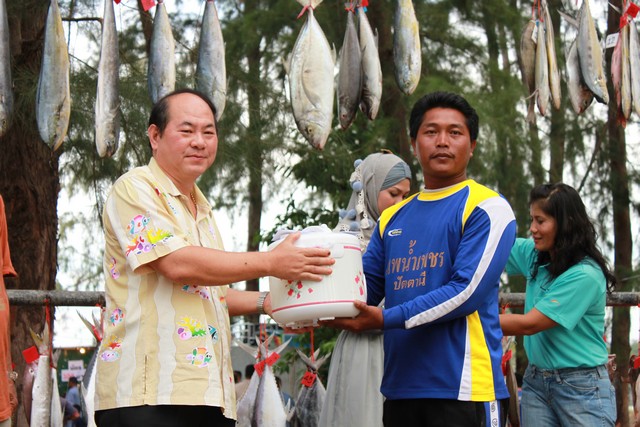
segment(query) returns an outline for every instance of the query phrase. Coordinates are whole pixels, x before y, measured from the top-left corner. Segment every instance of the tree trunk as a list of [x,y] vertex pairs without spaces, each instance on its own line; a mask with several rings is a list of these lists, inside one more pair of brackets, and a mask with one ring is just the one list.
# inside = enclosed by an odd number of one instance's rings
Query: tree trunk
[[[55,153],[39,138],[35,117],[35,89],[43,51],[44,26],[48,2],[8,0],[9,24],[11,29],[12,63],[12,75],[14,79],[14,111],[12,124],[5,136],[0,139],[2,150],[0,157],[0,192],[5,200],[10,250],[12,254],[12,262],[20,277],[7,280],[7,289],[32,289],[49,290],[55,288],[57,247],[57,200],[60,187],[58,171],[58,157],[61,149]],[[29,334],[30,329],[40,333],[45,323],[45,310],[41,307],[30,307],[11,308],[11,353],[18,372],[22,374],[25,365],[21,352],[35,344]],[[18,426],[27,425],[21,401],[16,416]],[[22,383],[20,375],[17,384],[19,396],[22,390]],[[51,309],[51,320],[54,314]]]
[[[263,156],[261,143],[263,122],[261,115],[261,93],[250,86],[261,81],[261,64],[262,54],[260,48],[260,37],[250,37],[247,41],[255,41],[255,44],[246,46],[247,58],[249,71],[247,88],[248,102],[249,125],[244,138],[256,140],[249,145],[255,148],[247,151],[247,163],[249,175],[249,202],[247,251],[259,251],[260,233],[260,226],[263,203],[262,187],[263,183]],[[259,0],[245,0],[245,14],[251,14],[260,7]],[[246,289],[252,291],[259,291],[259,283],[258,279],[246,281]],[[258,323],[259,315],[246,316],[248,322]]]
[[[551,103],[548,109],[551,114],[551,127],[549,137],[550,164],[549,171],[549,181],[553,183],[562,182],[565,157],[566,123],[565,115],[566,113],[566,100],[567,96],[566,91],[561,98],[561,105],[559,110],[556,110]],[[563,50],[560,44],[560,18],[559,14],[554,12],[562,9],[562,2],[559,0],[550,0],[548,6],[550,11],[555,36],[555,43],[556,63],[561,74],[562,73],[561,64],[564,64],[563,55]]]
[[[618,280],[617,291],[630,290],[630,282],[620,280],[629,275],[632,270],[632,244],[629,206],[630,202],[625,135],[624,130],[617,122],[617,108],[615,96],[611,96],[608,108],[608,151],[610,171],[610,186],[612,194],[613,210],[614,244],[615,259],[614,264],[615,273]],[[618,368],[615,383],[619,425],[625,427],[630,425],[628,406],[629,406],[629,384],[619,379],[621,372],[626,372],[630,354],[629,334],[630,330],[630,319],[629,310],[625,308],[614,308],[613,313],[611,353],[617,354],[616,360]],[[620,16],[611,6],[615,6],[620,10],[622,6],[620,0],[613,0],[608,11],[608,34],[616,33],[619,29]],[[607,76],[610,76],[610,68],[612,49],[607,49],[606,54]],[[613,86],[609,78],[608,85],[609,94],[614,94]]]

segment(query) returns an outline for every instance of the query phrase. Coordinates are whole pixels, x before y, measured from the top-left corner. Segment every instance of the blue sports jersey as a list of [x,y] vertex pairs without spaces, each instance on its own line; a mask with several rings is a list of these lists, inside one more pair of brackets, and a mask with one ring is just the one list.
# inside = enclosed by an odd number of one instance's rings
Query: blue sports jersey
[[368,305],[376,305],[386,296],[384,315],[384,339],[385,361],[381,391],[389,399],[439,398],[467,401],[490,401],[509,397],[501,368],[502,351],[498,301],[499,281],[515,239],[515,218],[508,202],[497,193],[470,179],[453,186],[437,190],[425,190],[384,211],[363,258],[368,290]]

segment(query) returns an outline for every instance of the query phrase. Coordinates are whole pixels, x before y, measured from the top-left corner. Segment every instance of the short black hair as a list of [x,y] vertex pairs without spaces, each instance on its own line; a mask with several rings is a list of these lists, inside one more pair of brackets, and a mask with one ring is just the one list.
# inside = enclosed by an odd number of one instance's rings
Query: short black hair
[[174,96],[182,94],[191,94],[196,96],[203,100],[210,108],[213,114],[214,120],[214,124],[217,131],[216,112],[215,107],[211,100],[203,92],[188,88],[182,88],[171,92],[162,97],[153,107],[149,119],[148,126],[154,125],[158,128],[160,135],[162,135],[169,121],[169,99]]
[[429,110],[435,108],[447,108],[457,110],[465,116],[466,120],[466,124],[470,134],[471,141],[476,141],[479,133],[479,118],[475,109],[460,95],[453,93],[440,91],[436,91],[425,95],[415,102],[411,112],[409,121],[410,137],[415,139],[423,119],[424,114]]
[[255,368],[253,364],[249,364],[245,366],[245,378],[251,378],[255,370]]
[[77,385],[78,384],[78,380],[77,377],[73,376],[71,376],[70,378],[69,376],[68,382],[69,384],[73,384]]

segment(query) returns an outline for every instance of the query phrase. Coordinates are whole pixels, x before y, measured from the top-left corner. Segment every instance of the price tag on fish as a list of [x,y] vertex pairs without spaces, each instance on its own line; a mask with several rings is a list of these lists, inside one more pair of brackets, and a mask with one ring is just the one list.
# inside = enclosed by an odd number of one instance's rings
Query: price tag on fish
[[265,360],[265,361],[268,366],[272,366],[277,362],[280,357],[278,353],[274,352],[273,351]]
[[308,388],[312,386],[316,380],[317,374],[311,371],[306,371],[302,378],[301,383],[304,386]]
[[254,368],[260,377],[262,376],[265,368],[265,361],[263,360],[254,365]]

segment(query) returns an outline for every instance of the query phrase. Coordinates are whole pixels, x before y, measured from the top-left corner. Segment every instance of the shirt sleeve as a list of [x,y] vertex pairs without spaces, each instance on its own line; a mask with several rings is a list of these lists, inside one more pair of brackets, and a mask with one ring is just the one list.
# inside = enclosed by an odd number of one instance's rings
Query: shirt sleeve
[[464,225],[464,232],[455,254],[451,277],[448,282],[434,290],[397,306],[384,310],[384,328],[410,328],[429,323],[443,322],[456,318],[466,316],[478,310],[480,306],[487,303],[487,298],[493,297],[492,293],[497,294],[500,276],[505,266],[515,238],[515,218],[509,204],[499,196],[481,202],[474,210]]
[[8,240],[8,230],[5,212],[4,202],[1,195],[0,197],[0,265],[3,276],[17,276],[17,273],[14,268],[11,261]]
[[584,261],[579,264],[575,265],[556,278],[542,298],[535,305],[536,309],[568,330],[573,330],[599,295],[604,292],[606,288],[604,275],[599,269]]
[[376,226],[369,243],[363,256],[363,269],[366,273],[367,297],[367,304],[377,306],[383,300],[385,293],[385,280],[384,267],[385,263],[384,246],[382,239],[380,235],[379,222]]
[[507,264],[506,269],[508,275],[520,275],[529,278],[533,264],[532,263],[535,259],[537,253],[534,248],[534,244],[533,239],[517,238],[511,250]]
[[186,246],[188,242],[179,224],[179,211],[174,212],[164,199],[165,195],[156,193],[154,184],[140,177],[132,177],[125,180],[120,180],[114,185],[111,193],[105,205],[105,229],[107,233],[106,244],[117,246],[119,250],[123,251],[132,270],[143,275],[151,271],[147,264],[157,259]]

